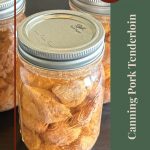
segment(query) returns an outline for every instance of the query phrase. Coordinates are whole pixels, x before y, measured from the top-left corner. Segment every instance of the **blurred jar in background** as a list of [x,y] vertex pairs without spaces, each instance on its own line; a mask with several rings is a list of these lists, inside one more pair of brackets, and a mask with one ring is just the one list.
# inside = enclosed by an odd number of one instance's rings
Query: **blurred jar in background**
[[[12,109],[14,106],[14,76],[13,78],[14,74],[14,0],[0,0],[0,112]],[[16,15],[17,23],[18,25],[25,17],[24,10],[25,12],[25,0],[17,0],[16,7],[16,11],[17,17]]]
[[18,47],[18,59],[17,70],[18,78],[17,85],[19,96],[19,110],[22,138],[29,150],[91,150],[95,143],[100,133],[100,128],[103,102],[104,84],[103,82],[104,78],[104,72],[102,62],[104,51],[104,41],[105,33],[102,25],[93,17],[79,12],[60,10],[62,11],[49,11],[38,13],[29,17],[19,26],[18,33],[19,44]]
[[110,102],[110,57],[111,59],[110,53],[111,55],[110,48],[110,41],[111,39],[110,34],[111,30],[110,23],[110,4],[108,3],[103,2],[100,0],[70,0],[69,2],[71,10],[76,10],[81,12],[85,12],[90,14],[92,15],[102,23],[105,29],[106,34],[105,39],[105,54],[103,60],[105,71],[105,90],[104,103]]

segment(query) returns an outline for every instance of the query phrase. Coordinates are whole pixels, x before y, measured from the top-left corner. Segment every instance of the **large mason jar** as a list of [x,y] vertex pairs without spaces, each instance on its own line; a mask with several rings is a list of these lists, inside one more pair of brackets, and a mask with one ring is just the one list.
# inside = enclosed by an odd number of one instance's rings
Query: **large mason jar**
[[[12,109],[14,106],[14,62],[14,0],[0,0],[0,112]],[[17,13],[16,20],[18,25],[25,17],[24,10],[25,12],[25,0],[17,0],[16,3],[16,15]]]
[[110,34],[111,30],[110,23],[110,4],[108,3],[106,3],[101,0],[71,0],[69,1],[70,7],[73,11],[74,10],[82,12],[85,12],[91,14],[93,16],[103,24],[105,31],[106,34],[105,39],[105,52],[103,60],[105,71],[105,88],[104,103],[106,103],[110,102],[110,52],[110,41],[111,37]]
[[22,138],[24,142],[29,150],[91,150],[99,135],[100,129],[102,111],[104,87],[104,72],[102,62],[104,51],[104,41],[105,33],[102,25],[94,18],[87,14],[71,11],[60,10],[56,11],[48,11],[35,14],[29,17],[19,26],[18,33],[18,55],[17,74],[19,75],[17,80],[19,97],[19,109],[21,130]]

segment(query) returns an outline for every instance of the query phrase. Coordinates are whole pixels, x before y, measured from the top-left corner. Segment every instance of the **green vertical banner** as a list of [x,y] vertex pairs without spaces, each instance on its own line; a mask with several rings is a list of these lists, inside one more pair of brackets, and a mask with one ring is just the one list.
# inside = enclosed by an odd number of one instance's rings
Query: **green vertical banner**
[[111,27],[112,35],[111,42],[112,40],[111,47],[112,69],[111,74],[112,78],[111,85],[111,94],[112,98],[111,109],[111,150],[150,150],[150,0],[144,0],[142,1],[138,0],[119,0],[118,2],[111,4]]

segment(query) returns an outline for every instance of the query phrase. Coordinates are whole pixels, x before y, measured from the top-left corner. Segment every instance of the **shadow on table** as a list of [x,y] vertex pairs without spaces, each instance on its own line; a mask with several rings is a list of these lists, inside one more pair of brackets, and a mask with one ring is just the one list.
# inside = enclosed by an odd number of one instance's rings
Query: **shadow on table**
[[13,138],[14,132],[13,134],[14,128],[14,114],[13,110],[5,112],[0,112],[0,150],[13,150]]

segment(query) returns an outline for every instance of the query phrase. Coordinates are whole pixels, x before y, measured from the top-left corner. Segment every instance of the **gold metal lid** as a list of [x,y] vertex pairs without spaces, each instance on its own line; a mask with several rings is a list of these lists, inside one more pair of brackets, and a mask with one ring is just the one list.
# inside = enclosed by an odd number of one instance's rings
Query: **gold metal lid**
[[105,33],[102,25],[94,18],[87,14],[83,13],[65,10],[58,10],[56,11],[47,11],[38,13],[29,17],[23,21],[18,30],[18,39],[19,45],[18,52],[24,59],[32,64],[45,68],[52,69],[61,70],[78,68],[86,65],[101,57],[104,52],[104,41]]
[[87,12],[99,14],[104,15],[110,15],[110,4],[108,3],[106,3],[100,0],[70,0],[70,2],[76,6],[78,8],[82,10]]

